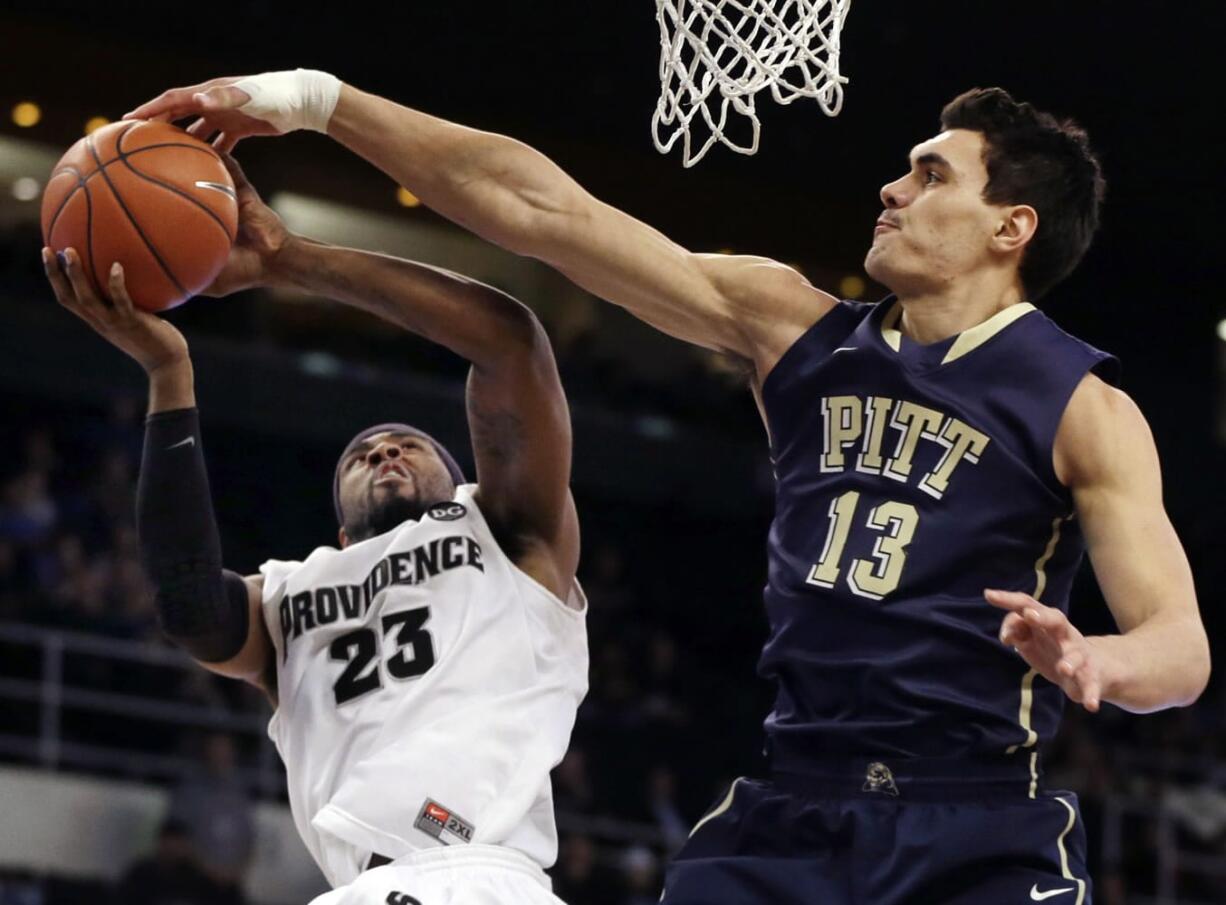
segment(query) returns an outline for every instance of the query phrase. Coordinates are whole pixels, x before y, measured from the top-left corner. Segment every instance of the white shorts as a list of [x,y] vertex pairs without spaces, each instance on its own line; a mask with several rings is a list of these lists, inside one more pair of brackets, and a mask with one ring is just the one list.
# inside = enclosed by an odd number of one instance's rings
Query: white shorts
[[426,850],[410,854],[388,864],[364,872],[352,883],[315,898],[309,905],[565,905],[551,891],[551,881],[537,863],[518,851],[498,846],[466,845]]

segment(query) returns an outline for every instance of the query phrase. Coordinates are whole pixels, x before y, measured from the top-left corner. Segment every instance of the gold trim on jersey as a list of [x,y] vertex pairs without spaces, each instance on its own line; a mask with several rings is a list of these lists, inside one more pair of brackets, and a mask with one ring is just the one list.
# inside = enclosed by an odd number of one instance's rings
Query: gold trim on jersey
[[[1006,753],[1011,755],[1021,748],[1029,748],[1037,745],[1038,735],[1032,727],[1033,685],[1037,672],[1031,668],[1022,676],[1019,703],[1018,725],[1026,734],[1025,740],[1008,748]],[[1053,555],[1058,544],[1063,523],[1071,519],[1072,515],[1053,518],[1051,536],[1041,556],[1037,559],[1034,567],[1036,578],[1035,589],[1031,596],[1039,602],[1047,584],[1046,565]],[[1031,780],[1029,790],[1029,798],[1035,798],[1037,791],[1037,752],[1032,752],[1030,763]]]
[[[1006,307],[981,323],[962,332],[957,338],[941,361],[942,365],[950,363],[976,349],[1018,319],[1036,309],[1032,303],[1021,302]],[[884,341],[896,352],[900,351],[902,334],[898,327],[903,311],[901,303],[895,302],[882,320],[881,331]]]
[[901,333],[896,326],[900,319],[903,312],[902,303],[895,302],[882,321],[881,330],[883,338],[888,345],[896,352],[900,351],[901,345]]
[[1076,809],[1067,801],[1063,798],[1058,797],[1054,799],[1064,806],[1069,812],[1069,818],[1064,830],[1060,834],[1057,840],[1057,845],[1061,863],[1061,873],[1063,878],[1076,883],[1078,888],[1078,895],[1073,905],[1082,905],[1086,892],[1086,884],[1085,880],[1075,877],[1068,866],[1068,855],[1064,843],[1065,838],[1075,825],[1076,821]]
[[974,350],[1018,319],[1036,309],[1034,305],[1027,302],[1022,302],[1008,306],[980,324],[961,333],[947,352],[941,363],[947,364]]
[[736,789],[738,783],[742,781],[744,777],[739,777],[733,781],[725,798],[710,812],[698,821],[689,833],[690,838],[706,823],[726,812],[732,805]]
[[1035,563],[1036,584],[1035,589],[1031,596],[1036,600],[1041,602],[1042,595],[1046,589],[1047,579],[1045,568],[1048,562],[1054,554],[1057,545],[1059,541],[1062,524],[1073,517],[1072,516],[1058,517],[1053,520],[1051,537],[1043,553]]

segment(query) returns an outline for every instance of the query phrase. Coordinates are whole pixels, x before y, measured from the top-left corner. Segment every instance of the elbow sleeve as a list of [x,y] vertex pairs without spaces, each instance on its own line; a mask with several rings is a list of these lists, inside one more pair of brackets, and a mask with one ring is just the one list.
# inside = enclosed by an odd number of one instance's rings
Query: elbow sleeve
[[242,577],[222,569],[220,540],[210,496],[201,442],[198,411],[194,408],[157,413],[148,417],[137,495],[137,525],[143,566],[154,587],[158,619],[166,635],[200,661],[219,662],[235,656],[245,644],[249,626],[248,588]]

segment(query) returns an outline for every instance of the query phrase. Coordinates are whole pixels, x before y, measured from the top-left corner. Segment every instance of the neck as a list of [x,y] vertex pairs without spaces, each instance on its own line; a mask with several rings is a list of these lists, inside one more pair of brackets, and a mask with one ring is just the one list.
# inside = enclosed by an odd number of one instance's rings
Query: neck
[[955,283],[937,290],[897,295],[903,312],[896,327],[908,338],[922,344],[934,343],[963,332],[987,320],[1000,311],[1024,300],[1024,293],[1018,280],[1003,282],[991,278],[980,280],[962,278]]

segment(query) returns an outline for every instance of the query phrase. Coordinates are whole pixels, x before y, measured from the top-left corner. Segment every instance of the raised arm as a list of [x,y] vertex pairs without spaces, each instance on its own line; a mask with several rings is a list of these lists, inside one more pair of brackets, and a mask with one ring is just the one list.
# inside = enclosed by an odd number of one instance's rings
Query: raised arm
[[571,431],[568,409],[547,336],[531,311],[517,301],[488,286],[447,271],[392,257],[291,238],[276,258],[267,282],[304,289],[360,308],[451,349],[472,363],[467,390],[467,408],[479,483],[478,498],[496,536],[515,563],[563,600],[568,596],[579,558],[579,530],[569,484],[571,461]]
[[1204,691],[1210,672],[1210,654],[1188,561],[1163,506],[1159,461],[1149,427],[1132,399],[1091,375],[1084,378],[1070,401],[1059,427],[1054,458],[1058,476],[1073,492],[1076,510],[1098,582],[1121,633],[1084,638],[1059,611],[1038,604],[1025,595],[990,591],[989,600],[1010,611],[1001,634],[1043,675],[1063,687],[1072,699],[1096,711],[1100,699],[1137,713],[1190,704]]
[[[323,130],[411,190],[434,210],[489,240],[515,252],[543,260],[586,289],[675,337],[748,360],[763,377],[788,347],[836,302],[792,269],[764,258],[694,254],[632,217],[594,198],[544,155],[514,139],[453,124],[345,85],[321,102],[318,96],[328,85],[321,75],[298,72],[220,80],[168,92],[132,112],[137,116],[203,116],[191,129],[204,137],[220,131],[220,146],[228,147],[241,137],[305,127]],[[281,116],[286,108],[302,115]],[[241,81],[256,97],[236,85]]]
[[43,250],[43,265],[58,300],[104,338],[139,362],[149,379],[149,407],[138,489],[137,524],[142,562],[154,588],[156,609],[163,632],[205,667],[221,674],[250,681],[275,699],[275,680],[269,676],[272,646],[261,615],[261,576],[245,578],[223,569],[219,536],[210,497],[194,390],[193,370],[186,342],[180,332],[164,320],[134,308],[124,286],[122,270],[115,264],[109,278],[110,305],[95,296],[76,252],[69,248],[58,263],[48,248]]

